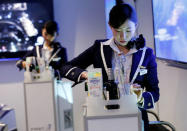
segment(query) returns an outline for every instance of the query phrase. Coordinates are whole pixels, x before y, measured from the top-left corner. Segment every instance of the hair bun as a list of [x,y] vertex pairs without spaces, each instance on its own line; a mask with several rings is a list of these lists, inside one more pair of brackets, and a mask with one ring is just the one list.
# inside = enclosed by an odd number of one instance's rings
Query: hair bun
[[130,49],[134,47],[135,46],[138,51],[139,49],[145,47],[146,43],[145,39],[141,33],[138,37],[128,42],[127,46],[126,44],[127,49]]
[[120,5],[124,3],[123,0],[116,0],[116,5]]
[[138,38],[136,40],[135,45],[136,43],[136,47],[139,51],[139,49],[145,47],[146,42],[145,39],[141,33]]

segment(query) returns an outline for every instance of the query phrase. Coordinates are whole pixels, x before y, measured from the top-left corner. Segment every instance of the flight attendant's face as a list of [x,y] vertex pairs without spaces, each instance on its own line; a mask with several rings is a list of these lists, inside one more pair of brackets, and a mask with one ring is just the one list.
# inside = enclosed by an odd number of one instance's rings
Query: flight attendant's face
[[122,46],[126,46],[129,41],[131,40],[134,35],[136,30],[136,26],[135,22],[134,22],[130,20],[127,20],[118,28],[117,29],[110,26],[112,31],[113,35],[114,38],[116,43]]
[[43,28],[42,31],[42,35],[45,41],[51,43],[53,40],[54,42],[54,40],[56,37],[56,32],[54,35],[48,34],[45,28]]

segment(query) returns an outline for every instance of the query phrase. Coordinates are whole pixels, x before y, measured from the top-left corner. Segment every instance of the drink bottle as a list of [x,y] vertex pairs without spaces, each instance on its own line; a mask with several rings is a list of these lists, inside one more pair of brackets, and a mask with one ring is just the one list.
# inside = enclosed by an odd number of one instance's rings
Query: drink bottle
[[114,74],[112,69],[110,68],[108,68],[108,81],[104,83],[104,88],[105,88],[108,95],[104,96],[108,99],[106,100],[109,100],[119,99],[119,89],[114,79]]

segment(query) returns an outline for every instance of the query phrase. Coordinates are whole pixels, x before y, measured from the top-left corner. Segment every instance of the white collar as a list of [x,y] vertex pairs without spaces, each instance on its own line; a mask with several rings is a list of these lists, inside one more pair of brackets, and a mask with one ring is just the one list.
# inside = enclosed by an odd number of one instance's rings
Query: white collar
[[46,45],[46,43],[43,44],[43,49],[50,51],[50,52],[54,50],[53,49],[49,49]]
[[[110,45],[110,46],[113,50],[114,51],[118,54],[122,54],[122,53],[114,42],[114,38],[113,37],[107,41],[103,42],[104,45]],[[137,49],[134,47],[131,49],[130,50],[126,55],[130,55],[137,52]]]
[[104,42],[100,42],[104,45],[110,45],[114,40],[113,36],[112,38]]

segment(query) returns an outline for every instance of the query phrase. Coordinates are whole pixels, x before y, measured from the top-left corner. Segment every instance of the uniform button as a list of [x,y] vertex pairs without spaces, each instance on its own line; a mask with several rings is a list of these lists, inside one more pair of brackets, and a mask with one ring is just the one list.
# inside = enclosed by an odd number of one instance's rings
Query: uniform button
[[151,103],[148,103],[148,106],[151,106]]
[[72,72],[71,74],[73,77],[74,73],[74,72]]

